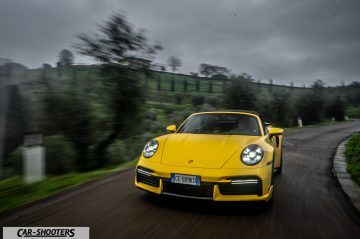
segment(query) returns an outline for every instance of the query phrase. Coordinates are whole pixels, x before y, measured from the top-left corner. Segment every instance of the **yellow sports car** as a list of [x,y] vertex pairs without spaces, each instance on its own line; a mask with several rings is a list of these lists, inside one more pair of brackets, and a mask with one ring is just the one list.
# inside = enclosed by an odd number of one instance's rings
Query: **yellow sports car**
[[209,199],[217,201],[268,201],[272,198],[273,188],[273,178],[274,172],[281,173],[282,163],[282,136],[283,130],[279,128],[268,127],[258,113],[250,111],[223,111],[219,112],[206,112],[191,114],[181,125],[178,129],[173,124],[166,128],[171,133],[155,138],[146,144],[136,168],[135,186],[140,189],[157,194],[163,194],[184,197],[204,199]]

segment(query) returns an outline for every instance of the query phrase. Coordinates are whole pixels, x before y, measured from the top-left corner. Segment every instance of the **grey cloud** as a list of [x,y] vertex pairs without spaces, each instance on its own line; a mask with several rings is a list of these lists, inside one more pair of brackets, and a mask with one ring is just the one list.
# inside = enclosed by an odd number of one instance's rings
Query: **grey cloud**
[[[197,71],[200,63],[216,64],[228,67],[235,73],[247,72],[263,80],[274,79],[276,83],[287,84],[293,80],[296,85],[309,84],[316,79],[322,79],[330,85],[337,85],[343,80],[347,82],[359,81],[360,71],[360,33],[357,29],[360,24],[360,2],[356,0],[309,0],[297,1],[275,0],[270,1],[260,0],[225,0],[221,1],[211,0],[194,1],[190,0],[174,1],[166,0],[107,0],[103,1],[89,0],[65,0],[61,1],[31,0],[26,1],[14,0],[3,0],[0,4],[0,57],[7,57],[31,67],[38,67],[44,62],[56,63],[58,52],[63,48],[69,48],[76,40],[74,35],[80,32],[94,32],[97,24],[102,22],[111,14],[119,10],[126,12],[129,19],[135,26],[146,28],[150,40],[160,40],[166,49],[157,56],[156,61],[164,63],[171,54],[181,58],[183,62],[182,73]],[[92,60],[82,56],[76,56],[76,62],[88,63]]]

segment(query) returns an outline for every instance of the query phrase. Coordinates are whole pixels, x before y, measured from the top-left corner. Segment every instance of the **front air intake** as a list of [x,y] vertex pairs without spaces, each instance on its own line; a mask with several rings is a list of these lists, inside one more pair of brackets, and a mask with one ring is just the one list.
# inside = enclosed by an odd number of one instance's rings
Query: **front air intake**
[[220,193],[223,195],[255,195],[262,196],[262,182],[260,178],[254,177],[249,177],[245,178],[235,178],[229,183],[220,183],[218,184]]
[[136,171],[136,175],[137,181],[138,183],[142,183],[155,187],[159,187],[160,183],[160,179],[158,177],[150,175],[152,171],[143,167],[138,167]]

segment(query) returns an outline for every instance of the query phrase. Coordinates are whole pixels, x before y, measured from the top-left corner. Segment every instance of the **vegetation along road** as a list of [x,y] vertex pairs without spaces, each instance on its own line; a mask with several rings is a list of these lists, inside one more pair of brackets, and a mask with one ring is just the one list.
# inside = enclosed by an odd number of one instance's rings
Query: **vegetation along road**
[[360,216],[352,207],[337,184],[331,173],[332,162],[331,158],[338,143],[353,132],[360,130],[360,120],[345,123],[322,126],[291,129],[285,132],[284,149],[284,166],[282,175],[275,178],[275,195],[272,207],[264,208],[252,203],[216,203],[209,201],[189,200],[165,197],[155,197],[134,188],[134,170],[127,170],[106,178],[101,179],[81,187],[77,190],[59,196],[0,216],[1,225],[12,226],[23,226],[27,225],[42,226],[90,226],[91,238],[244,238],[357,238],[360,234]]

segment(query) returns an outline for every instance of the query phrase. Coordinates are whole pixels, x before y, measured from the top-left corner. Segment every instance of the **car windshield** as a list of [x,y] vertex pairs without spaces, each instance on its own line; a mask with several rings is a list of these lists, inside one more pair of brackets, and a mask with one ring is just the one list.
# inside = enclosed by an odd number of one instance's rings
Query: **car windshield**
[[260,136],[261,134],[257,118],[253,116],[245,114],[216,113],[207,113],[205,114],[200,114],[191,116],[184,124],[179,130],[178,133],[208,134],[248,135],[251,136]]

